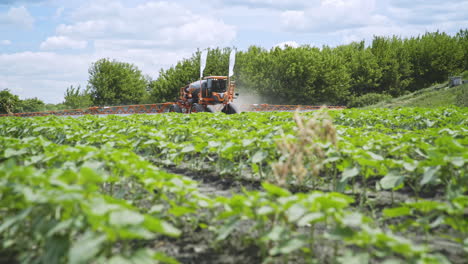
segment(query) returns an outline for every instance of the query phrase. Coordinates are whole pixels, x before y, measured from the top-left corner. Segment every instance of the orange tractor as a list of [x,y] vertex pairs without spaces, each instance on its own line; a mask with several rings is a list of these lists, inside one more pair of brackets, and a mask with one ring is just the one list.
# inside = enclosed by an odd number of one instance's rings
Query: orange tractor
[[233,100],[239,95],[234,93],[235,87],[235,83],[231,81],[227,76],[207,76],[201,80],[193,82],[185,86],[180,88],[180,96],[176,103],[171,105],[168,110],[170,112],[186,113],[207,112],[213,112],[217,108],[216,105],[222,105],[221,113],[232,114],[239,113],[238,108],[233,104]]

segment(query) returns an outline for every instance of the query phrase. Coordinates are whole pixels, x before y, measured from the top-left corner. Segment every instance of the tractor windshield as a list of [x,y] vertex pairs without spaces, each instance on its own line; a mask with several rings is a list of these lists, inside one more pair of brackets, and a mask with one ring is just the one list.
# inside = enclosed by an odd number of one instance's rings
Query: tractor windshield
[[202,84],[206,83],[206,80],[201,80],[203,81],[197,81],[193,82],[188,86],[191,88],[199,89],[201,85]]
[[208,88],[211,88],[211,91],[214,92],[222,93],[226,91],[226,81],[228,80],[218,79],[208,79]]

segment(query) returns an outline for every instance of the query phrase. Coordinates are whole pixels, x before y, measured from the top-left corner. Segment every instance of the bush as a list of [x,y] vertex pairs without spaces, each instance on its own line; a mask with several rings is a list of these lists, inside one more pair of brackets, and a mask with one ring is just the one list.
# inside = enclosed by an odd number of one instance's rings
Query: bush
[[456,94],[455,104],[460,107],[468,107],[468,85],[466,84],[462,85],[464,86],[459,87],[459,91]]
[[368,93],[358,97],[353,97],[349,100],[348,107],[362,107],[375,104],[379,102],[389,100],[393,97],[387,94],[373,93]]
[[45,103],[41,100],[35,97],[36,98],[31,98],[23,100],[21,100],[16,110],[18,111],[16,112],[37,112],[44,111],[45,109]]

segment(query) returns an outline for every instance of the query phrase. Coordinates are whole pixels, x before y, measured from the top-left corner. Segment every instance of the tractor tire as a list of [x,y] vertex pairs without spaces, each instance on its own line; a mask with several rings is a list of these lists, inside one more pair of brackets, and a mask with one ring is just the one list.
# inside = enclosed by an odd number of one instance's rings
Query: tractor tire
[[205,111],[210,113],[214,113],[214,110],[208,106],[207,105]]
[[207,111],[204,109],[206,108],[201,105],[196,103],[194,103],[191,108],[191,113],[203,112]]
[[222,112],[226,114],[235,114],[240,113],[240,112],[237,107],[234,104],[231,103],[227,104],[227,105],[223,107]]
[[183,113],[182,112],[182,111],[181,107],[177,104],[174,104],[169,107],[169,112]]

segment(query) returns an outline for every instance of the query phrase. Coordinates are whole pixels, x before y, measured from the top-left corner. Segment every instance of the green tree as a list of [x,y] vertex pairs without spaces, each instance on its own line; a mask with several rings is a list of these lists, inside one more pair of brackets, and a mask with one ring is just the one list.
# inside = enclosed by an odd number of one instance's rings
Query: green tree
[[455,37],[451,37],[445,33],[435,32],[433,33],[427,33],[420,37],[413,38],[405,40],[405,49],[409,52],[410,56],[409,57],[413,67],[413,74],[412,74],[414,81],[413,87],[409,87],[412,91],[429,86],[435,83],[439,83],[447,80],[448,76],[451,75],[460,73],[464,67],[464,55],[467,51],[463,49],[461,42]]
[[412,65],[410,61],[410,55],[408,50],[404,48],[403,41],[398,36],[393,36],[392,38],[382,37],[374,37],[371,47],[371,51],[376,58],[382,72],[382,76],[379,81],[380,85],[377,87],[375,92],[382,93],[388,93],[393,96],[397,96],[403,94],[405,90],[409,87],[412,81],[411,77],[412,75]]
[[261,90],[267,86],[261,81],[265,79],[264,73],[268,71],[268,69],[262,68],[270,66],[263,61],[268,57],[266,55],[267,51],[261,47],[255,46],[250,46],[247,51],[238,51],[236,55],[236,62],[234,74],[234,79],[235,79],[237,88],[241,94],[246,93],[251,95],[255,95],[259,96],[260,94],[264,95]]
[[93,63],[89,70],[88,88],[94,105],[121,105],[141,103],[144,99],[147,92],[146,90],[148,85],[146,79],[138,68],[132,64],[106,59],[101,59],[94,63]]
[[239,61],[236,80],[241,89],[248,90],[248,92],[257,94],[267,103],[294,104],[335,104],[345,100],[349,93],[349,74],[345,71],[344,60],[332,48],[324,47],[322,51],[314,47],[304,46],[297,48],[287,47],[284,49],[278,48],[274,48],[269,51],[253,46],[246,52],[242,52],[238,54]]
[[17,108],[19,111],[20,112],[36,112],[45,111],[45,103],[41,100],[35,97],[36,98],[31,98],[23,100],[20,101]]
[[11,114],[15,112],[19,105],[21,100],[20,100],[18,96],[11,93],[9,89],[5,89],[1,91],[0,92],[0,113],[3,114]]
[[74,88],[72,84],[71,86],[67,88],[64,97],[65,100],[63,104],[64,104],[66,108],[70,109],[74,109],[85,108],[92,106],[92,98],[90,93],[89,88],[81,90],[80,86],[75,87]]
[[468,29],[464,29],[462,30],[461,30],[457,33],[456,38],[461,47],[461,49],[463,52],[463,69],[464,71],[468,70]]
[[316,96],[317,100],[313,104],[326,104],[330,105],[345,104],[350,94],[350,83],[351,79],[346,67],[345,60],[335,49],[331,49],[324,47],[321,52],[322,58],[321,63],[318,67],[318,77],[316,88]]
[[45,106],[45,110],[48,111],[54,111],[67,109],[69,107],[67,107],[62,103],[58,103],[60,104],[46,104]]
[[350,76],[350,92],[358,96],[378,90],[380,80],[382,76],[382,71],[378,63],[377,59],[371,51],[371,50],[365,47],[365,42],[361,41],[360,43],[354,42],[348,45],[344,45],[337,47],[337,51],[342,58],[344,59],[347,71]]
[[229,56],[232,49],[230,48],[216,48],[212,49],[209,49],[208,51],[206,67],[204,71],[204,76],[216,75],[221,76],[227,76],[228,74],[229,60]]

